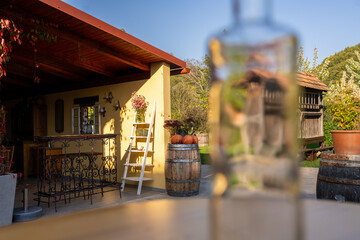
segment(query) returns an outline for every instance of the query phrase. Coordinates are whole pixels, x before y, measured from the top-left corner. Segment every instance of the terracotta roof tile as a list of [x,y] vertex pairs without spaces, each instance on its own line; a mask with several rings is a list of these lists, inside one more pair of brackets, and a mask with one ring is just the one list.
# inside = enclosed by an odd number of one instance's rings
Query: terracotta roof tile
[[[251,69],[246,75],[245,79],[235,83],[234,86],[238,86],[239,87],[240,85],[245,83],[250,79],[252,75],[256,75],[260,77],[263,81],[268,81],[272,79],[276,79],[280,85],[281,86],[286,89],[288,86],[288,81],[285,76],[273,73],[263,69]],[[299,86],[320,90],[325,91],[329,91],[330,89],[327,85],[317,78],[316,78],[314,74],[305,73],[298,70],[297,75],[296,82]]]
[[315,89],[326,91],[329,91],[330,89],[328,86],[317,78],[316,78],[314,74],[305,73],[300,71],[298,71],[296,81],[299,86]]

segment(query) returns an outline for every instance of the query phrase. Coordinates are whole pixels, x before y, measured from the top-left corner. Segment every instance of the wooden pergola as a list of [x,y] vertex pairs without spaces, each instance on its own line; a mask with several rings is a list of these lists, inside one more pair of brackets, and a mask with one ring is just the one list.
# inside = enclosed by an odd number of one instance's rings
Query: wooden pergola
[[[21,46],[15,45],[10,55],[11,59],[6,65],[7,76],[2,78],[1,99],[10,99],[28,96],[32,96],[35,92],[40,95],[78,89],[150,78],[150,64],[157,62],[167,62],[170,66],[171,75],[189,72],[185,62],[104,22],[69,5],[59,0],[1,0],[0,5],[0,15],[13,20],[26,34],[36,31],[56,37],[57,41],[38,40],[35,46],[38,52],[34,53],[34,48],[25,37]],[[40,84],[34,83],[34,74],[40,78]]]

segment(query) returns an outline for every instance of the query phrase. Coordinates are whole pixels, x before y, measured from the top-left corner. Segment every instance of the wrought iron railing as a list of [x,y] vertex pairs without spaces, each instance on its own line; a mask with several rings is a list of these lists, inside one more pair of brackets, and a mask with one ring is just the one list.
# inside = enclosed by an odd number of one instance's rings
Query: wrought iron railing
[[[36,140],[44,146],[37,149],[37,155],[40,162],[40,172],[38,180],[38,187],[37,198],[38,204],[43,203],[47,203],[49,207],[52,202],[55,206],[55,210],[57,210],[56,203],[60,201],[67,203],[71,201],[71,199],[81,197],[90,199],[92,205],[93,195],[99,193],[103,195],[105,192],[119,189],[121,198],[121,188],[117,181],[117,165],[116,142],[116,134],[101,134],[97,135],[82,135],[37,137]],[[107,187],[116,187],[116,189],[112,188]]]

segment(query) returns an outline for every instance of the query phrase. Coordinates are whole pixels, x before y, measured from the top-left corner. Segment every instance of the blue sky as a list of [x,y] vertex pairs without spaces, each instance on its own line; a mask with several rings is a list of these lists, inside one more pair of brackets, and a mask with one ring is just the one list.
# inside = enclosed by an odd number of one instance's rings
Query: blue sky
[[[118,28],[124,28],[126,32],[164,51],[173,53],[177,57],[181,59],[200,59],[206,54],[206,42],[209,36],[219,30],[226,28],[232,21],[231,8],[232,0],[184,0],[180,1],[168,0],[64,0],[64,1]],[[319,62],[327,56],[340,51],[346,47],[360,43],[360,33],[359,29],[360,17],[360,0],[273,0],[273,8],[272,13],[274,21],[290,27],[296,31],[299,37],[299,45],[304,46],[306,57],[313,58],[313,48],[317,47],[319,51]]]

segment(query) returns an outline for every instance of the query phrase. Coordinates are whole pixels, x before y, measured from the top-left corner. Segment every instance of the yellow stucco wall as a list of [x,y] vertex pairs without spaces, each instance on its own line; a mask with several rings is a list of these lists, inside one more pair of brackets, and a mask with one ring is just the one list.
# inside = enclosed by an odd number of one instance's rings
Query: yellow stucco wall
[[[117,141],[118,173],[118,180],[120,183],[124,169],[123,165],[126,158],[126,154],[125,150],[128,148],[130,139],[132,124],[134,118],[135,112],[131,107],[131,93],[134,91],[145,96],[147,101],[149,101],[149,106],[146,112],[146,121],[150,122],[150,117],[154,102],[156,100],[156,111],[154,131],[154,139],[150,147],[154,152],[153,157],[148,158],[148,161],[153,159],[154,168],[145,172],[145,177],[152,177],[153,181],[143,183],[143,185],[158,188],[165,188],[164,168],[167,144],[170,137],[168,133],[163,127],[164,120],[169,119],[171,114],[170,111],[170,69],[168,63],[155,63],[151,65],[151,79],[123,83],[93,88],[72,91],[48,95],[44,96],[47,106],[48,135],[54,136],[59,135],[68,135],[72,134],[72,108],[76,106],[73,102],[75,98],[94,96],[99,96],[99,103],[101,107],[105,107],[106,111],[105,117],[101,117],[101,129],[103,134],[110,133],[114,133],[119,134]],[[64,131],[60,134],[56,133],[55,128],[55,102],[58,98],[64,100]],[[114,98],[112,103],[105,102],[103,98],[108,91],[111,91]],[[119,100],[123,109],[115,111],[113,105],[115,100]],[[144,145],[144,141],[137,144]]]

